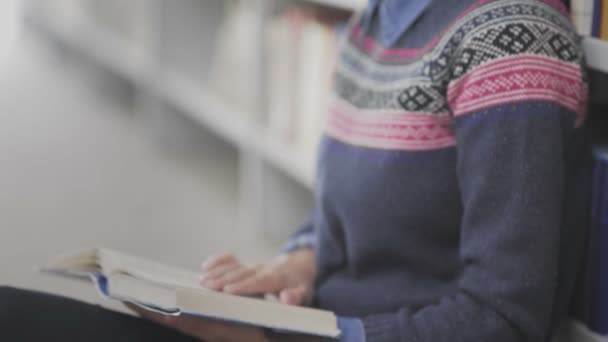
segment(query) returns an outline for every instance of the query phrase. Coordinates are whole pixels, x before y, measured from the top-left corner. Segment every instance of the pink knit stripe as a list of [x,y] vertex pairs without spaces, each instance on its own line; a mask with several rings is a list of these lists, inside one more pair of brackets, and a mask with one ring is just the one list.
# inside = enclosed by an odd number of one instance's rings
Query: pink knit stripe
[[580,82],[570,83],[572,80],[554,75],[549,75],[536,72],[526,72],[519,74],[511,73],[506,75],[479,81],[469,85],[466,89],[459,93],[455,93],[453,98],[449,99],[450,106],[453,106],[486,99],[493,96],[504,96],[507,94],[516,93],[520,91],[533,93],[537,92],[550,93],[554,94],[559,97],[563,96],[565,101],[571,101],[575,103],[579,103],[584,100],[582,98],[583,88]]
[[433,150],[452,146],[456,145],[454,137],[448,137],[428,142],[405,141],[400,139],[380,139],[373,137],[358,136],[347,130],[333,129],[327,132],[328,135],[333,137],[338,140],[348,144],[363,147],[374,148],[388,150],[417,151]]
[[[381,54],[382,57],[398,56],[403,57],[415,57],[423,54],[429,51],[440,41],[440,37],[437,36],[424,46],[418,49],[382,49]],[[368,37],[367,37],[358,45],[362,48],[368,53],[372,52],[379,48],[381,45],[374,40]],[[358,25],[356,25],[353,30],[353,36],[358,37],[361,33],[361,27]]]
[[569,64],[546,58],[527,57],[525,58],[508,58],[477,69],[450,85],[448,91],[448,100],[454,115],[461,115],[493,106],[526,101],[547,101],[563,105],[580,115],[584,113],[584,104],[586,96],[586,90],[582,82],[580,69]]
[[327,128],[328,134],[346,143],[373,148],[408,150],[427,150],[441,148],[454,145],[455,141],[453,136],[450,117],[426,114],[417,114],[406,112],[401,113],[361,110],[342,104],[338,101],[334,101],[330,109]]
[[503,58],[486,64],[476,68],[472,71],[457,80],[452,82],[448,90],[448,97],[449,97],[476,82],[511,72],[522,72],[536,70],[559,75],[565,78],[569,78],[576,82],[582,78],[582,71],[580,66],[559,61],[549,57],[541,56],[522,56],[521,55]]
[[[434,37],[432,40],[422,47],[417,49],[382,49],[381,54],[382,57],[416,57],[424,54],[428,52],[438,44],[447,31],[447,29],[443,29],[438,36]],[[475,9],[489,2],[491,0],[480,0],[472,5],[445,27],[450,28],[456,23]],[[382,45],[367,36],[362,42],[361,46],[368,53],[377,49]],[[352,33],[352,37],[359,37],[361,33],[362,29],[359,23],[356,23],[353,28]]]
[[542,101],[559,104],[577,113],[577,114],[581,113],[581,106],[579,102],[574,102],[571,100],[562,98],[560,92],[544,91],[518,90],[511,92],[493,95],[479,100],[463,103],[453,106],[453,110],[454,116],[459,116],[489,108],[490,107],[503,105],[516,104],[520,102],[535,101]]

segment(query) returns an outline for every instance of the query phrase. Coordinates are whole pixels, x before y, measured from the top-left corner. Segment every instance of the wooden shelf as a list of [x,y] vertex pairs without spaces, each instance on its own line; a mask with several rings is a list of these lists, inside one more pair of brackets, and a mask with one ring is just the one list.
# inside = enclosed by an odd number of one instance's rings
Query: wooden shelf
[[150,88],[164,100],[209,129],[236,147],[252,147],[270,164],[281,170],[297,182],[308,188],[312,188],[314,181],[313,165],[306,165],[292,147],[269,135],[259,134],[263,129],[256,128],[252,123],[252,117],[250,113],[232,106],[224,99],[198,82],[187,77],[178,72],[157,65],[140,50],[136,49],[126,41],[90,24],[80,24],[69,27],[44,19],[39,21],[43,29],[65,44],[75,49],[100,65],[142,87]]
[[606,73],[608,73],[608,41],[604,41],[599,39],[590,37],[585,37],[583,44],[585,51],[588,65],[592,69]]
[[164,99],[211,130],[215,132],[236,146],[255,148],[265,161],[283,171],[293,179],[308,188],[312,188],[314,181],[314,165],[307,165],[296,149],[268,133],[264,134],[264,129],[253,124],[251,114],[228,105],[225,99],[202,86],[196,81],[190,80],[176,72],[165,71],[155,88]]
[[302,154],[293,146],[282,141],[270,134],[264,134],[266,138],[260,141],[258,147],[264,159],[270,164],[276,167],[284,172],[299,183],[310,189],[314,188],[314,163],[306,163],[306,158],[301,158]]
[[238,109],[230,105],[218,95],[207,89],[197,81],[191,80],[177,72],[165,70],[153,85],[154,88],[166,101],[185,113],[237,147],[241,147],[245,145],[251,129],[249,122],[251,119],[251,114]]
[[[309,188],[313,188],[314,178],[314,166],[304,162],[295,148],[279,141],[276,137],[266,134],[259,134],[259,129],[252,123],[253,117],[244,110],[232,106],[224,99],[206,88],[199,82],[192,80],[178,72],[159,67],[145,51],[131,42],[89,22],[69,23],[54,22],[49,18],[37,18],[37,24],[57,39],[70,46],[115,73],[143,87],[150,87],[166,101],[193,118],[232,144],[238,147],[249,147],[252,143],[263,159],[284,172],[297,182]],[[593,38],[585,38],[584,43],[588,63],[591,68],[608,73],[608,42]],[[364,5],[365,1],[351,0],[310,0],[318,3],[339,8],[354,10]]]
[[122,38],[117,35],[96,26],[89,22],[83,22],[62,23],[56,20],[49,18],[36,18],[38,26],[63,43],[68,45],[76,49],[81,53],[100,64],[111,71],[122,76],[135,83],[143,83],[147,81],[148,73],[151,61],[143,50],[127,40]]

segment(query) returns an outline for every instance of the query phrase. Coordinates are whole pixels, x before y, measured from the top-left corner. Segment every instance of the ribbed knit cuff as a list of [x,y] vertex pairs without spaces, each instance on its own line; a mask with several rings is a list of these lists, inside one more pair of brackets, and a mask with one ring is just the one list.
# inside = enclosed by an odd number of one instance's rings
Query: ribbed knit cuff
[[396,314],[380,314],[382,315],[369,316],[364,319],[363,323],[366,336],[366,342],[393,342],[401,340],[399,328],[398,317]]

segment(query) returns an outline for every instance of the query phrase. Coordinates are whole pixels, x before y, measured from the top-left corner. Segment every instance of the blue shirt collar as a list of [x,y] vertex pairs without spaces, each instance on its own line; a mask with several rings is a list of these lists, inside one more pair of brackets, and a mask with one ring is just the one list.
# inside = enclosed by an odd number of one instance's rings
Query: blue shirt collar
[[376,10],[380,20],[379,35],[385,47],[389,47],[396,43],[401,36],[422,14],[430,4],[432,0],[369,0],[369,4],[367,10],[362,19],[362,28],[368,32],[370,27],[373,14]]

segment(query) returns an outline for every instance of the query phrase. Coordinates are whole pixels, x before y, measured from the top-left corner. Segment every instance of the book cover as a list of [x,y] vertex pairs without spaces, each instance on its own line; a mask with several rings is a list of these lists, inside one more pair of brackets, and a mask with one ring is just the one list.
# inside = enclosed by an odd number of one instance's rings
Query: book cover
[[176,316],[184,315],[261,327],[275,330],[279,332],[288,332],[322,337],[335,338],[340,335],[335,314],[331,312],[308,307],[285,305],[273,300],[232,295],[207,289],[199,285],[197,273],[151,260],[103,248],[93,248],[65,254],[46,265],[42,270],[61,277],[92,280],[102,297],[134,304],[141,308],[162,314]]

